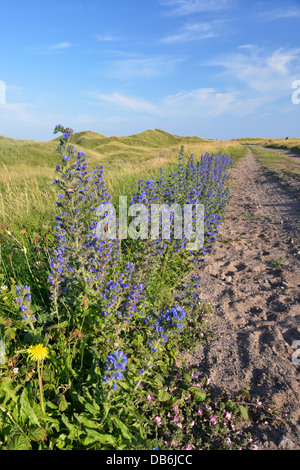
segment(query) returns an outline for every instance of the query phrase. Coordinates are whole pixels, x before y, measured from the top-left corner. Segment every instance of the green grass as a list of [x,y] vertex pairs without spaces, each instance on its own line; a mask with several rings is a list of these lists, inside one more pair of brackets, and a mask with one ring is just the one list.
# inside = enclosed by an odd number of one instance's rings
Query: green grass
[[267,260],[267,263],[270,267],[275,268],[282,266],[285,262],[285,259],[281,259],[282,258],[278,259],[273,259]]
[[[127,195],[129,199],[137,190],[138,180],[158,176],[160,168],[163,167],[166,175],[176,167],[181,144],[185,146],[185,153],[187,157],[192,153],[198,158],[204,153],[208,152],[215,153],[222,151],[232,156],[235,164],[245,153],[245,148],[238,143],[230,141],[217,141],[205,140],[198,137],[182,137],[170,134],[159,129],[145,131],[139,134],[122,137],[108,137],[92,131],[75,133],[71,139],[77,150],[84,151],[88,156],[90,168],[103,164],[105,169],[105,178],[115,203],[119,195]],[[59,142],[59,137],[47,142],[38,142],[30,140],[22,140],[0,137],[0,222],[6,226],[18,236],[24,227],[28,231],[34,230],[38,232],[50,229],[54,225],[56,193],[52,182],[55,175],[55,166],[60,163],[59,158],[55,151]]]
[[263,166],[267,170],[273,174],[278,179],[283,183],[289,185],[293,189],[300,191],[300,162],[293,160],[289,157],[280,154],[271,150],[264,149],[253,146],[250,146],[251,149],[257,157],[259,161]]
[[270,142],[270,141],[266,142],[264,146],[277,149],[279,149],[289,150],[295,153],[300,154],[300,139],[298,138],[293,138],[289,139],[275,139]]

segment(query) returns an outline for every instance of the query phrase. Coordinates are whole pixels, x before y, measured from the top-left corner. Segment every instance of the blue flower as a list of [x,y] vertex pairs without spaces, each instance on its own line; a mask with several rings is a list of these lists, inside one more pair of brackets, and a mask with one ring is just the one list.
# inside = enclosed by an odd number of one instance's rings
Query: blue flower
[[115,351],[112,353],[107,355],[106,359],[105,368],[105,373],[103,376],[104,381],[108,383],[113,383],[112,388],[114,391],[117,387],[116,381],[123,379],[123,374],[121,373],[125,370],[128,360],[127,356],[121,351]]

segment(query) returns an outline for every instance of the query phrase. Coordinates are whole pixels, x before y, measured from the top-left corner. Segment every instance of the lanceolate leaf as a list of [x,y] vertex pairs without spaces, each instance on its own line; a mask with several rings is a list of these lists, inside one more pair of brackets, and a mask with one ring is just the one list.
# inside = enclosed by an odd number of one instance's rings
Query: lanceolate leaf
[[245,407],[241,405],[239,405],[239,409],[241,414],[243,418],[243,419],[248,420],[249,418],[247,409]]

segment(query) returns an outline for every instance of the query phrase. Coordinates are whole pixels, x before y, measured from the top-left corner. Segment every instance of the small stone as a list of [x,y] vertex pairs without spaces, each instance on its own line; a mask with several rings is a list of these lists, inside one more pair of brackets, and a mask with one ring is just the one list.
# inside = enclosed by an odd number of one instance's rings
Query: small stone
[[295,450],[295,446],[293,442],[285,436],[282,436],[282,438],[279,444],[278,445],[278,449],[281,450]]
[[230,283],[232,281],[232,277],[230,276],[226,276],[225,279],[225,281]]

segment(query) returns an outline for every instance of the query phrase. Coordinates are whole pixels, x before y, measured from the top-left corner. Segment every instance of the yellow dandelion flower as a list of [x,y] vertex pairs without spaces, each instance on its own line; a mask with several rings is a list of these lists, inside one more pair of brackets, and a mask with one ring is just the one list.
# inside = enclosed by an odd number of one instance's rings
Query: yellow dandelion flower
[[34,346],[30,346],[27,351],[31,359],[35,360],[36,361],[43,360],[48,357],[48,352],[49,354],[48,348],[42,345],[42,344],[38,344]]

